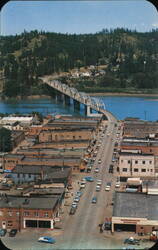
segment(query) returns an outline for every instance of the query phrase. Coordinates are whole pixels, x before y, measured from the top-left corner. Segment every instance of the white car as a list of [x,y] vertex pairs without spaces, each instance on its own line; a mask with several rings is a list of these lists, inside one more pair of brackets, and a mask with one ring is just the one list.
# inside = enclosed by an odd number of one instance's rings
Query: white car
[[48,243],[53,244],[57,241],[52,237],[46,236],[42,236],[44,237],[40,237],[38,240],[38,242]]
[[99,168],[95,168],[95,173],[98,173],[99,172]]
[[97,180],[97,185],[101,185],[102,184],[102,180]]
[[101,186],[99,185],[96,186],[96,191],[100,191],[101,190]]
[[73,202],[71,206],[71,207],[76,208],[77,208],[78,204],[75,202]]
[[111,187],[111,183],[110,182],[108,183],[107,184],[105,188],[105,191],[110,191]]
[[115,187],[118,188],[120,187],[120,182],[118,182],[120,181],[116,182]]
[[110,186],[106,186],[105,189],[105,191],[110,191]]
[[77,204],[80,200],[80,197],[78,196],[77,195],[74,199],[75,204],[77,201]]
[[80,186],[80,188],[85,188],[86,184],[85,183],[81,183]]
[[99,158],[98,163],[101,164],[101,159],[100,160]]

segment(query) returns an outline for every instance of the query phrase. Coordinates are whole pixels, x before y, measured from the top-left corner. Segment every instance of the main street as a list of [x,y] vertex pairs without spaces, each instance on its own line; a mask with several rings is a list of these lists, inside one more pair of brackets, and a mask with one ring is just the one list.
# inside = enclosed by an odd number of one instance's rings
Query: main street
[[[69,215],[66,220],[64,224],[64,230],[63,234],[59,237],[55,247],[60,249],[64,248],[70,249],[87,248],[85,249],[98,248],[109,248],[110,246],[107,241],[106,242],[99,230],[98,224],[103,223],[106,216],[106,209],[107,205],[111,202],[111,192],[106,192],[105,187],[107,182],[112,181],[112,174],[108,173],[109,166],[111,162],[113,151],[114,144],[114,140],[116,136],[116,132],[115,121],[110,121],[104,135],[102,138],[102,143],[98,151],[96,159],[93,166],[91,174],[94,178],[94,182],[87,182],[86,186],[84,190],[76,212],[74,215]],[[98,192],[96,192],[96,183],[97,179],[102,180],[101,190]],[[97,198],[97,203],[92,205],[91,201],[94,196],[98,197]],[[99,173],[94,172],[95,167],[100,168]],[[101,159],[101,163],[99,165],[98,160]]]

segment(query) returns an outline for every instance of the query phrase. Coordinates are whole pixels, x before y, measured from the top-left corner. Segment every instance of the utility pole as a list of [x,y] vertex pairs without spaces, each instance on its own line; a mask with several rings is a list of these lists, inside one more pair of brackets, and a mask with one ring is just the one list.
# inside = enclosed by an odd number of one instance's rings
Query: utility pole
[[146,115],[147,111],[144,111],[145,119],[146,121]]

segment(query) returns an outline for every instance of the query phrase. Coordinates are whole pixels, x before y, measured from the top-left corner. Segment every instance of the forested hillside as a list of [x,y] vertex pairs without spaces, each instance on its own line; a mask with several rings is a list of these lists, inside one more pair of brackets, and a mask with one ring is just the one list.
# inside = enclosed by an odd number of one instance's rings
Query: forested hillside
[[47,75],[60,72],[67,72],[71,69],[90,66],[91,65],[97,66],[101,65],[105,65],[104,74],[95,78],[95,73],[92,78],[73,80],[72,84],[80,90],[87,90],[87,86],[92,86],[93,91],[98,90],[105,91],[111,89],[122,89],[126,88],[141,89],[151,89],[158,88],[158,29],[145,33],[139,33],[135,31],[131,31],[126,29],[116,29],[114,30],[103,30],[95,34],[83,34],[79,35],[73,34],[65,34],[33,31],[29,32],[24,31],[21,35],[9,36],[2,36],[0,42],[0,50],[1,54],[0,63],[0,72],[3,71],[6,78],[4,90],[4,95],[11,97],[18,95],[42,94],[45,90],[39,83],[38,77],[47,74]]

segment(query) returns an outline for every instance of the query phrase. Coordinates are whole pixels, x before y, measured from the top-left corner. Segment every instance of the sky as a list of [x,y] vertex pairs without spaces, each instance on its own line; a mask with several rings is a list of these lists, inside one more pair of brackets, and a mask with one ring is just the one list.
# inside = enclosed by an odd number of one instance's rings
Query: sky
[[34,30],[65,33],[74,34],[93,33],[101,31],[103,29],[118,28],[126,28],[134,30],[135,29],[140,32],[144,32],[149,31],[158,27],[158,13],[155,7],[150,3],[145,0],[123,0],[85,1],[45,1],[37,1],[9,1],[2,9],[0,15],[1,26],[0,29],[1,35],[13,35],[22,33],[24,30],[28,31]]

